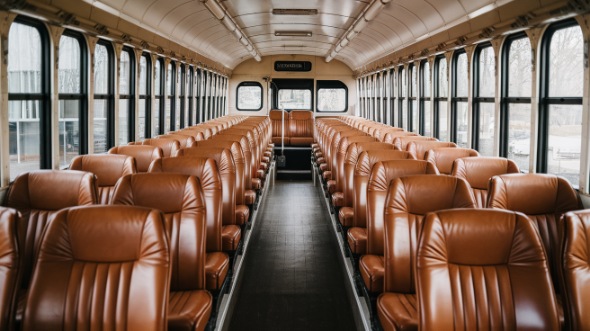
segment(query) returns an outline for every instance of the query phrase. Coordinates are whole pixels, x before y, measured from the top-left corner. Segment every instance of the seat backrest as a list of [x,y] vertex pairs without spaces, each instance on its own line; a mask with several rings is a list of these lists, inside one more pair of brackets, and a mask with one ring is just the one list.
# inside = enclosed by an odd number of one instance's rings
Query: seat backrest
[[519,173],[519,169],[515,162],[506,158],[492,157],[467,157],[465,158],[459,158],[455,160],[452,169],[451,175],[465,179],[470,185],[476,200],[476,204],[478,208],[485,208],[488,194],[488,187],[490,179],[496,175],[512,173]]
[[542,242],[547,253],[551,274],[556,291],[559,291],[559,280],[560,260],[562,228],[559,220],[564,213],[583,208],[576,192],[566,179],[550,174],[506,174],[492,177],[490,183],[487,207],[517,211],[527,215],[537,227],[541,237]]
[[182,149],[184,156],[180,156],[178,157],[199,158],[210,158],[215,160],[221,180],[222,190],[222,225],[235,225],[236,223],[235,211],[236,203],[236,166],[232,154],[229,149],[224,148],[204,147],[198,147],[196,148],[188,148]]
[[98,200],[100,204],[108,204],[112,195],[113,189],[118,180],[122,177],[129,174],[137,173],[135,160],[133,157],[125,155],[109,154],[91,154],[89,155],[81,155],[74,158],[70,165],[70,170],[78,170],[90,172],[96,175],[98,190]]
[[378,162],[373,166],[369,176],[367,187],[367,210],[366,214],[367,232],[367,254],[383,255],[384,223],[384,211],[386,198],[390,184],[396,178],[413,175],[426,174],[438,175],[438,171],[432,163],[421,160],[394,160]]
[[313,112],[306,110],[293,110],[289,112],[289,137],[309,137],[313,138],[313,131],[314,123]]
[[336,192],[343,192],[344,188],[345,175],[344,170],[344,165],[346,160],[346,156],[348,148],[351,144],[357,143],[372,142],[376,142],[375,138],[370,136],[363,135],[359,136],[350,136],[342,138],[336,155],[336,160],[335,177],[333,172],[333,178],[336,179]]
[[407,148],[408,143],[412,141],[437,141],[437,139],[433,137],[425,136],[399,136],[394,138],[392,144],[393,144],[395,149],[400,150],[406,150]]
[[136,162],[137,172],[147,172],[148,169],[153,161],[164,156],[161,148],[156,146],[146,145],[124,145],[111,148],[108,152],[110,154],[121,154],[131,156],[135,158]]
[[446,210],[429,214],[425,220],[417,252],[416,273],[419,325],[422,330],[560,330],[555,294],[552,287],[546,258],[541,241],[533,223],[524,215],[512,212],[486,209]]
[[385,134],[383,138],[383,142],[391,144],[393,144],[395,138],[399,137],[410,136],[419,136],[417,133],[404,131],[399,131],[393,130],[395,131],[390,131]]
[[38,170],[19,175],[10,185],[6,200],[6,206],[18,210],[22,216],[22,220],[18,230],[22,263],[22,273],[20,285],[21,289],[28,289],[33,266],[41,239],[42,234],[50,219],[58,210],[69,207],[98,204],[96,177],[93,173],[73,170]]
[[329,169],[332,173],[332,179],[337,179],[338,160],[338,156],[340,149],[341,142],[344,138],[353,137],[360,137],[367,136],[367,134],[363,132],[356,129],[349,129],[349,130],[337,132],[333,137],[331,141],[330,147],[329,160],[325,161],[329,162]]
[[20,255],[17,231],[18,223],[20,219],[18,211],[12,208],[0,207],[0,256],[3,256],[0,260],[0,330],[13,330],[13,320],[19,276],[20,276]]
[[565,296],[564,301],[567,307],[566,312],[566,318],[569,322],[571,330],[590,330],[590,316],[587,314],[590,309],[590,299],[588,296],[590,289],[590,211],[567,212],[564,216],[564,241],[562,257],[564,288],[562,289]]
[[419,238],[419,230],[422,226],[423,220],[428,213],[443,209],[460,208],[475,208],[475,203],[468,184],[462,179],[450,176],[415,175],[406,177],[397,178],[392,181],[389,187],[385,203],[384,216],[384,263],[385,267],[384,282],[384,291],[407,293],[415,293],[415,285],[414,272],[416,251]]
[[195,176],[200,180],[205,199],[207,231],[207,252],[211,252],[222,251],[221,226],[222,228],[222,185],[218,169],[215,160],[208,158],[186,157],[177,157],[173,158],[160,158],[153,163],[149,170],[150,173],[160,173],[160,172],[181,174]]
[[362,143],[352,143],[347,150],[344,161],[342,180],[343,179],[342,187],[343,191],[343,206],[353,206],[354,181],[354,172],[358,158],[363,151],[376,150],[393,150],[393,145],[380,142],[366,142]]
[[[192,147],[195,143],[195,139],[192,135],[178,134],[174,132],[172,132],[167,134],[158,136],[156,139],[174,139],[178,141],[180,145],[180,148],[185,148]],[[170,155],[173,156],[175,155]]]
[[171,138],[159,138],[157,139],[145,139],[141,141],[129,143],[129,145],[146,145],[158,147],[162,148],[162,153],[163,157],[175,156],[180,148],[180,144],[178,140]]
[[[208,141],[199,142],[197,146],[214,146],[219,143],[234,142],[239,142],[243,157],[243,174],[244,178],[243,180],[244,190],[252,188],[252,152],[250,143],[247,137],[242,135],[223,132],[223,133],[216,136],[212,139],[206,140]],[[229,148],[234,154],[234,162],[236,162],[237,174],[239,174],[241,170],[240,163],[240,157],[234,153],[235,147]],[[239,202],[237,204],[245,204]]]
[[117,187],[112,203],[114,205],[127,205],[158,209],[164,214],[166,230],[170,240],[171,262],[172,267],[171,276],[171,291],[184,291],[205,289],[205,260],[206,238],[205,202],[199,179],[193,176],[168,173],[156,173],[150,174],[144,173],[126,176]]
[[441,148],[445,147],[454,148],[458,146],[452,142],[439,141],[435,140],[412,140],[407,143],[406,147],[406,151],[410,152],[414,157],[415,159],[420,160],[425,160],[425,155],[427,151],[436,148]]
[[242,146],[247,164],[246,166],[249,171],[249,177],[250,179],[246,186],[247,190],[252,188],[251,178],[257,178],[257,173],[259,162],[258,157],[259,149],[259,145],[255,137],[252,129],[240,129],[235,126],[219,134],[222,136],[230,135],[234,139],[237,137],[246,137],[249,144],[246,146],[242,145]]
[[170,256],[169,245],[161,213],[154,209],[126,206],[93,206],[88,207],[65,209],[58,212],[48,226],[41,243],[23,320],[23,330],[89,330],[96,327],[111,330],[166,330],[170,271]]
[[202,131],[193,130],[189,127],[190,128],[184,128],[180,130],[174,132],[174,134],[179,135],[186,135],[190,136],[194,139],[193,143],[194,145],[194,141],[199,141],[206,140]]
[[468,157],[475,157],[480,155],[476,150],[465,148],[444,148],[438,148],[432,149],[426,152],[425,156],[425,160],[434,163],[441,174],[451,174],[454,161],[459,158]]
[[353,207],[354,213],[353,222],[353,226],[358,227],[366,228],[366,191],[369,178],[373,165],[381,161],[385,161],[407,159],[412,159],[411,155],[408,152],[395,150],[373,150],[365,151],[360,154],[355,168],[353,182]]

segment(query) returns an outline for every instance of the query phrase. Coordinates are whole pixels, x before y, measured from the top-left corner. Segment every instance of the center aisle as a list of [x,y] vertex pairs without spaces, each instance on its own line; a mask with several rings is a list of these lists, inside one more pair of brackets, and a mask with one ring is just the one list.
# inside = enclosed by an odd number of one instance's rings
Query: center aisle
[[330,229],[329,217],[319,190],[311,181],[277,181],[270,187],[262,209],[257,219],[256,229],[253,233],[244,266],[242,281],[228,330],[355,330],[352,310],[345,289],[345,278],[338,260],[338,247]]

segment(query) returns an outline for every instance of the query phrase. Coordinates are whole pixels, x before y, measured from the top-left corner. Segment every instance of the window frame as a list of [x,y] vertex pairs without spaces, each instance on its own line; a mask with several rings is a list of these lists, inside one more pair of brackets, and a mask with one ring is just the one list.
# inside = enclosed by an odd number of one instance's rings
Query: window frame
[[[248,112],[246,111],[254,112],[262,110],[262,109],[264,105],[263,88],[261,83],[256,81],[241,81],[236,87],[236,109],[239,111],[243,111]],[[257,108],[239,108],[239,97],[240,99],[239,91],[241,86],[254,86],[259,87],[261,92],[260,107],[256,109]]]
[[[146,139],[151,137],[152,129],[152,102],[151,104],[152,96],[152,71],[153,73],[152,61],[150,53],[142,52],[141,57],[146,59],[146,73],[145,77],[146,81],[146,94],[141,94],[141,91],[138,91],[138,96],[139,100],[145,100],[145,110],[144,118],[145,124],[144,131],[144,136]],[[138,72],[138,80],[140,76]],[[138,109],[138,113],[142,110]]]
[[[318,96],[316,99],[316,108],[317,112],[326,113],[347,113],[349,105],[348,104],[348,87],[342,81],[338,80],[316,80],[316,95]],[[344,110],[336,111],[320,110],[319,105],[319,91],[322,89],[343,89],[345,93],[345,105]]]
[[[128,100],[128,105],[127,114],[128,118],[127,129],[128,138],[126,143],[135,140],[135,114],[136,110],[135,97],[137,92],[136,89],[136,79],[137,79],[135,51],[132,47],[124,46],[121,52],[122,57],[123,52],[127,52],[129,56],[129,94],[123,94],[119,92],[119,100]],[[120,84],[120,77],[118,77],[119,81]]]
[[94,100],[106,100],[107,108],[106,114],[107,118],[106,145],[107,152],[111,148],[115,146],[115,81],[116,77],[115,56],[114,48],[111,42],[105,39],[99,39],[96,44],[106,47],[108,59],[108,67],[107,69],[108,73],[107,94],[99,94],[95,93],[93,94]]
[[[472,120],[473,124],[471,145],[473,149],[480,150],[480,138],[481,116],[481,103],[491,103],[495,105],[495,101],[496,97],[480,97],[480,84],[481,80],[480,71],[480,56],[484,49],[491,48],[493,52],[493,45],[489,42],[484,42],[476,45],[473,56],[472,73],[473,80],[472,85]],[[497,69],[497,63],[494,61],[494,73]],[[496,78],[498,74],[494,74],[494,78]],[[494,92],[497,96],[497,91]]]

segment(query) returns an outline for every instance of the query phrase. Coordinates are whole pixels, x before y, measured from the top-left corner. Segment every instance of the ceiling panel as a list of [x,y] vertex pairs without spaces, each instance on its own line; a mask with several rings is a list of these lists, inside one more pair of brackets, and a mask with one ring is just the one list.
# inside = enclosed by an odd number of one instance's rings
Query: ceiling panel
[[[281,54],[305,54],[326,57],[359,16],[374,0],[247,0],[217,0],[253,44],[261,56]],[[468,14],[490,5],[497,5],[497,0],[391,0],[360,34],[338,53],[335,57],[355,69],[414,42],[419,38],[441,29],[450,28],[465,20]],[[241,43],[211,13],[200,0],[95,0],[136,21],[141,26],[157,32],[163,37],[179,43],[231,69],[251,56]],[[272,9],[317,9],[318,15],[272,15]],[[278,30],[311,31],[313,37],[278,37],[273,34]],[[515,0],[503,0],[507,3]]]

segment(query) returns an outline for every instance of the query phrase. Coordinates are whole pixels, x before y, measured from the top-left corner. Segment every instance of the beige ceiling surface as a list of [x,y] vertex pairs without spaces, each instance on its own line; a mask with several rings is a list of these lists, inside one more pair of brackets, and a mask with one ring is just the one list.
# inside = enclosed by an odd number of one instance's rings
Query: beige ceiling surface
[[[261,56],[284,54],[301,54],[327,57],[348,29],[373,1],[339,0],[224,0],[218,2],[241,29]],[[391,0],[365,28],[335,56],[355,70],[369,62],[438,32],[464,22],[484,12],[492,11],[501,5],[513,2],[532,2],[528,0]],[[243,61],[252,57],[248,51],[205,6],[200,0],[95,0],[118,11],[122,17],[162,35],[232,69]],[[273,15],[272,9],[318,9],[317,15]],[[311,31],[312,37],[276,37],[275,30]],[[536,3],[544,1],[531,1]]]

